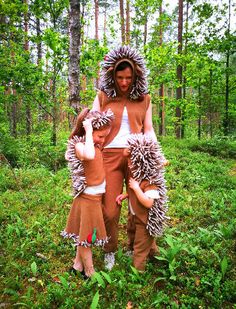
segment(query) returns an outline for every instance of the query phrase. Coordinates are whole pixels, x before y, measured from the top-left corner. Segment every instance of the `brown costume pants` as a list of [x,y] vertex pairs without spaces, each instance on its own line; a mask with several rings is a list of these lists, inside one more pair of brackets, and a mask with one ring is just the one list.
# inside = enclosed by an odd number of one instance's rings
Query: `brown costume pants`
[[146,228],[146,224],[143,223],[137,216],[129,214],[129,218],[128,223],[129,245],[130,249],[134,251],[133,256],[133,264],[135,268],[141,271],[144,271],[145,269],[147,258],[150,258],[154,256],[157,252],[157,247],[155,241],[155,239],[151,236]]
[[103,202],[104,206],[103,211],[104,219],[108,238],[110,237],[108,244],[105,245],[105,252],[113,252],[117,250],[118,240],[118,226],[120,215],[121,208],[116,202],[116,197],[123,192],[124,179],[126,184],[128,179],[128,166],[127,157],[123,157],[123,148],[114,148],[110,149],[103,149],[104,166],[106,175],[106,191]]

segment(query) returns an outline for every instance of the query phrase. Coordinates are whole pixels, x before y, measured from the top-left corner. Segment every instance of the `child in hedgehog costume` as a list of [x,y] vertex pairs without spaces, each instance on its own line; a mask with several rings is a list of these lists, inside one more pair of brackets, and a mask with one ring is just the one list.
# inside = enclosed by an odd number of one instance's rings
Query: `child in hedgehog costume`
[[91,246],[104,246],[108,241],[105,228],[102,211],[102,196],[105,191],[105,177],[102,154],[100,149],[106,137],[110,130],[110,125],[113,119],[113,113],[109,110],[105,112],[90,112],[87,107],[79,115],[77,119],[76,125],[70,136],[65,157],[69,161],[68,165],[71,173],[74,192],[74,198],[65,229],[61,234],[64,238],[72,238],[77,248],[76,256],[71,271],[75,273],[79,272],[85,277],[90,277],[94,272]]
[[145,271],[146,261],[150,254],[154,244],[156,236],[161,236],[168,217],[166,216],[167,208],[167,199],[164,175],[164,170],[163,168],[167,163],[161,150],[160,145],[149,137],[142,134],[133,134],[128,140],[128,148],[124,151],[124,155],[129,157],[129,163],[130,175],[128,193],[119,195],[116,200],[119,205],[127,196],[129,199],[129,211],[130,211],[128,227],[129,234],[130,248],[133,249],[133,264],[136,269],[140,271]]

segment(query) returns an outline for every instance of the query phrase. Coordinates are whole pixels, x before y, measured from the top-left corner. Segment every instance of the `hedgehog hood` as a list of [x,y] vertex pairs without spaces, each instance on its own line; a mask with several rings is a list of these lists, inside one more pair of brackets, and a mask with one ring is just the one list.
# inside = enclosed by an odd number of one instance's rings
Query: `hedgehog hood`
[[98,130],[103,126],[105,126],[111,123],[114,118],[114,114],[111,109],[107,109],[109,110],[102,112],[94,111],[90,111],[85,118],[88,119],[92,117],[93,118],[92,122],[92,126],[93,128]]
[[118,95],[118,91],[115,80],[115,74],[117,66],[122,62],[128,62],[131,66],[133,70],[133,82],[130,90],[129,97],[131,100],[135,100],[139,98],[143,95],[148,93],[147,84],[147,72],[143,57],[134,49],[132,49],[128,46],[121,46],[111,51],[105,56],[104,60],[101,65],[102,69],[101,68],[100,89],[108,95],[106,96],[114,98]]

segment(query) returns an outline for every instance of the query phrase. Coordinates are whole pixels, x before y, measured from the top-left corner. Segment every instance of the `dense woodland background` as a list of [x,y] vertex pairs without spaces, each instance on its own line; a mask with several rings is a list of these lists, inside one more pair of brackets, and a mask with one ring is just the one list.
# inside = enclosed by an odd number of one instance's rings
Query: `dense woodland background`
[[[1,224],[0,243],[3,249],[0,255],[0,288],[2,295],[1,307],[60,308],[235,308],[236,301],[235,232],[236,219],[235,168],[236,146],[235,137],[236,115],[236,4],[231,0],[219,1],[188,0],[184,1],[150,0],[91,1],[65,0],[0,0],[0,220]],[[80,278],[71,277],[67,271],[74,255],[74,248],[60,239],[59,234],[64,227],[71,203],[69,175],[64,157],[67,139],[77,114],[84,105],[91,107],[99,84],[99,68],[107,51],[121,44],[127,44],[137,49],[144,56],[149,73],[149,90],[152,98],[154,127],[170,165],[165,169],[168,189],[170,224],[164,236],[158,240],[160,254],[154,264],[149,264],[146,274],[141,275],[132,268],[131,261],[125,254],[126,234],[125,230],[127,210],[124,204],[120,227],[121,231],[117,256],[117,265],[111,273],[106,273],[103,267],[103,252],[95,251],[95,266],[98,271],[93,279],[85,282]]]
[[202,137],[227,136],[235,134],[236,70],[235,2],[231,1],[173,1],[170,7],[166,1],[155,0],[145,1],[133,0],[121,1],[53,1],[33,1],[26,0],[22,1],[1,1],[1,26],[0,30],[1,50],[1,69],[0,73],[1,87],[1,133],[5,136],[28,136],[51,126],[51,138],[53,146],[57,144],[57,135],[63,123],[71,128],[73,117],[82,106],[91,106],[99,83],[98,74],[100,64],[108,50],[121,44],[128,44],[137,49],[144,55],[149,72],[149,87],[153,105],[153,119],[159,135],[175,135],[179,138],[194,136]]

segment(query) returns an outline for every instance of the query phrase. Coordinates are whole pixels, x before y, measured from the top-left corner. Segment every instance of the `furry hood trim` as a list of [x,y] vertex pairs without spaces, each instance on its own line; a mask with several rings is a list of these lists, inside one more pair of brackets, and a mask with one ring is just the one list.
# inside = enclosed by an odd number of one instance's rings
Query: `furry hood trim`
[[130,63],[133,70],[133,83],[130,90],[129,97],[131,100],[135,100],[139,98],[143,95],[148,93],[147,84],[147,70],[144,61],[143,57],[134,49],[133,49],[128,46],[121,46],[111,51],[105,56],[104,60],[101,65],[102,69],[101,68],[100,90],[105,92],[107,96],[113,98],[117,96],[117,89],[115,81],[115,77],[114,75],[118,64],[122,62],[126,62]]
[[164,228],[167,224],[167,220],[170,218],[165,215],[168,209],[167,204],[167,195],[166,182],[164,176],[164,165],[165,161],[166,161],[159,143],[154,141],[146,135],[141,133],[139,134],[132,134],[128,141],[128,148],[130,152],[130,158],[131,162],[130,167],[133,178],[139,182],[144,180],[148,180],[151,184],[155,184],[159,193],[160,197],[159,199],[154,199],[153,206],[149,209],[148,214],[148,219],[146,227],[150,235],[154,237],[162,235]]

